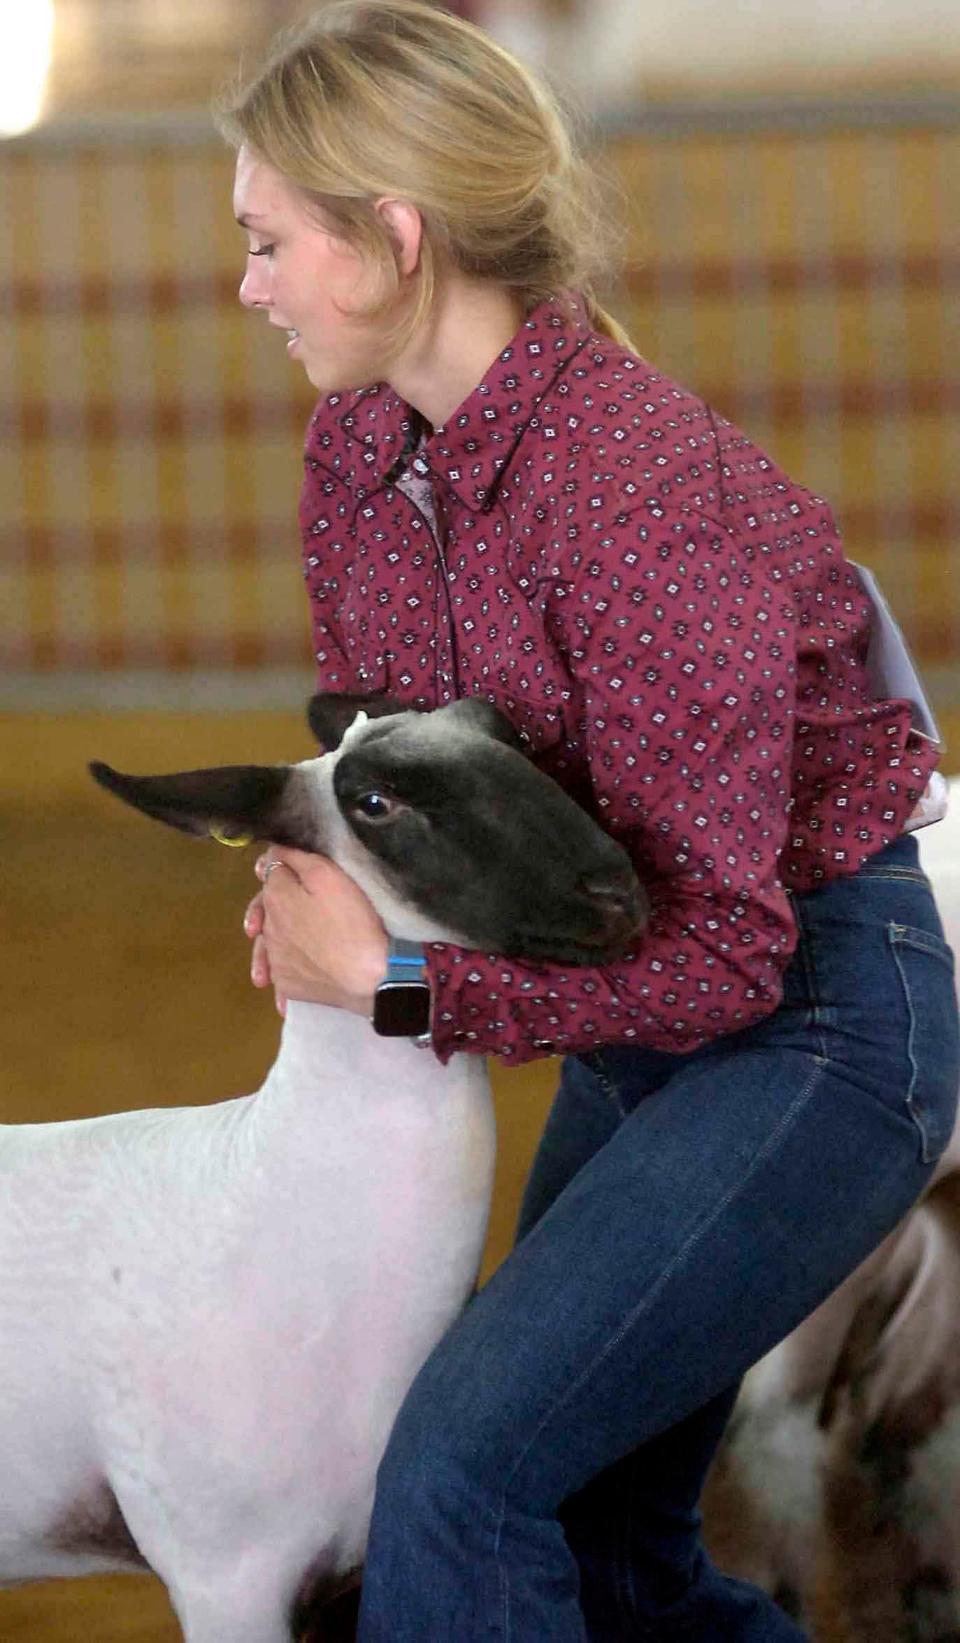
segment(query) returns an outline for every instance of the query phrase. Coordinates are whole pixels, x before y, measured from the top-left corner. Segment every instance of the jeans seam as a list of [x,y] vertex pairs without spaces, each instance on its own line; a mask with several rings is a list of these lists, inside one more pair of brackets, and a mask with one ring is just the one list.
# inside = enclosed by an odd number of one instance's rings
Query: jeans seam
[[908,1016],[907,1057],[910,1077],[906,1093],[906,1107],[919,1135],[922,1161],[926,1164],[935,1160],[936,1154],[931,1150],[928,1134],[915,1100],[918,1074],[918,1068],[915,1050],[916,1022],[912,996],[899,950],[900,942],[904,929],[902,925],[891,922],[888,926],[888,934],[891,950],[900,980]]
[[630,1116],[621,1098],[619,1090],[615,1081],[604,1063],[600,1052],[594,1052],[591,1057],[590,1066],[590,1071],[597,1083],[603,1095],[615,1108],[622,1119]]
[[[543,1416],[536,1429],[517,1457],[505,1480],[501,1494],[494,1538],[494,1550],[499,1563],[501,1535],[507,1509],[507,1496],[513,1479],[543,1430],[625,1337],[642,1314],[649,1309],[664,1286],[759,1169],[792,1126],[800,1112],[809,1100],[828,1063],[825,1057],[815,1056],[807,1079],[762,1148],[754,1155],[748,1168],[689,1235],[646,1293],[615,1332]],[[505,1627],[508,1619],[506,1570],[501,1566]]]
[[917,882],[923,884],[927,882],[927,876],[922,868],[871,867],[867,865],[859,869],[859,876],[869,877],[881,880]]
[[793,909],[797,930],[797,944],[793,961],[799,960],[802,966],[805,986],[809,1002],[809,1015],[811,1026],[815,1029],[818,1052],[823,1061],[828,1059],[824,1030],[824,1013],[819,994],[817,973],[814,958],[812,940],[806,929],[801,907],[795,904]]
[[632,1501],[630,1506],[625,1510],[622,1517],[619,1550],[616,1569],[616,1597],[618,1614],[635,1615],[638,1607],[634,1588],[631,1527],[632,1527]]

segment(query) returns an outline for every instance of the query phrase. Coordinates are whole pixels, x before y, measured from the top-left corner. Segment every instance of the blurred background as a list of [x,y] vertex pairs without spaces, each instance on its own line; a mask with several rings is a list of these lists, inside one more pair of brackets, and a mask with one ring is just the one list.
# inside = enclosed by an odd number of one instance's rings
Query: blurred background
[[[232,164],[207,115],[212,94],[277,28],[310,8],[271,0],[5,0],[0,77],[0,830],[2,848],[2,1119],[13,1121],[224,1096],[255,1087],[271,1057],[278,1027],[269,1001],[249,989],[240,917],[252,883],[250,855],[194,847],[111,805],[84,776],[89,757],[140,770],[306,755],[302,708],[312,680],[296,526],[300,450],[312,396],[275,335],[243,314],[236,300],[244,245],[229,208]],[[459,8],[547,72],[574,104],[624,220],[623,258],[607,296],[646,354],[740,423],[797,477],[833,501],[851,553],[877,571],[922,666],[948,742],[946,768],[958,768],[960,613],[960,7],[948,0],[597,0],[463,0]],[[155,1583],[128,1580],[0,1593],[2,1639],[172,1639],[179,1635]],[[502,1160],[486,1272],[506,1253],[519,1187],[551,1090],[555,1069],[544,1063],[497,1078]]]

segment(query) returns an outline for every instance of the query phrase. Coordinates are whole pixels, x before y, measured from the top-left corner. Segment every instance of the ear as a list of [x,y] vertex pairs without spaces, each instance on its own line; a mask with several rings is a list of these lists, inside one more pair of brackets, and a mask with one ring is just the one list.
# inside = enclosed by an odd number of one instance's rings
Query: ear
[[[319,693],[308,702],[307,715],[309,727],[323,749],[329,751],[337,748],[359,712],[364,711],[370,719],[397,715],[412,710],[399,704],[387,695],[367,696],[358,694],[336,695]],[[444,719],[458,723],[522,752],[526,751],[524,744],[507,717],[482,696],[470,696],[457,700],[433,712],[444,715]]]
[[470,696],[459,699],[440,710],[453,721],[480,732],[520,752],[526,752],[524,744],[508,718],[486,699],[480,696]]
[[415,272],[419,263],[423,231],[423,221],[419,209],[409,201],[383,196],[375,202],[374,208],[388,234],[393,246],[398,275],[403,278]]
[[387,696],[366,696],[358,694],[336,695],[319,693],[308,702],[307,715],[309,727],[323,750],[330,751],[335,750],[360,711],[365,712],[370,719],[394,715],[406,711]]
[[292,767],[233,766],[154,776],[125,775],[98,761],[89,765],[90,773],[100,786],[150,817],[197,836],[220,836],[223,841],[240,843],[257,838],[309,849],[309,809],[302,799],[302,784],[295,779],[297,773]]

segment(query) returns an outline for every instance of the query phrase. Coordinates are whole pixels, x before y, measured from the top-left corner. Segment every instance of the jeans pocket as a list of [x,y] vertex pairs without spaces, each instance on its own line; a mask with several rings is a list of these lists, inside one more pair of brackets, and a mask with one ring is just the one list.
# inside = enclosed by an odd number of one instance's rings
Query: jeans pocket
[[907,1044],[909,1076],[907,1108],[920,1136],[922,1161],[934,1163],[946,1149],[954,1127],[960,1078],[960,1035],[954,979],[954,956],[948,944],[936,933],[893,922],[888,927],[890,943],[903,990],[909,1023]]

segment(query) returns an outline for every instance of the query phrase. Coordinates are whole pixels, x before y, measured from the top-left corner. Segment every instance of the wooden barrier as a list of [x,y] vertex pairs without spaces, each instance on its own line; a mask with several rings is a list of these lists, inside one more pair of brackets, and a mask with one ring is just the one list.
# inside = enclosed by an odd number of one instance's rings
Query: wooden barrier
[[[312,391],[283,354],[283,338],[238,307],[244,238],[231,218],[231,155],[200,125],[53,132],[0,147],[0,205],[9,228],[0,247],[0,664],[8,691],[43,681],[49,702],[79,674],[110,679],[120,692],[141,678],[248,680],[264,688],[277,669],[309,670],[309,646],[295,527],[300,448]],[[791,471],[834,503],[852,553],[879,571],[944,708],[957,699],[950,664],[957,648],[960,594],[960,259],[953,230],[960,187],[960,99],[949,105],[860,109],[791,107],[738,118],[690,110],[650,116],[604,136],[598,151],[615,178],[628,225],[625,278],[614,300],[642,351],[743,425]]]

